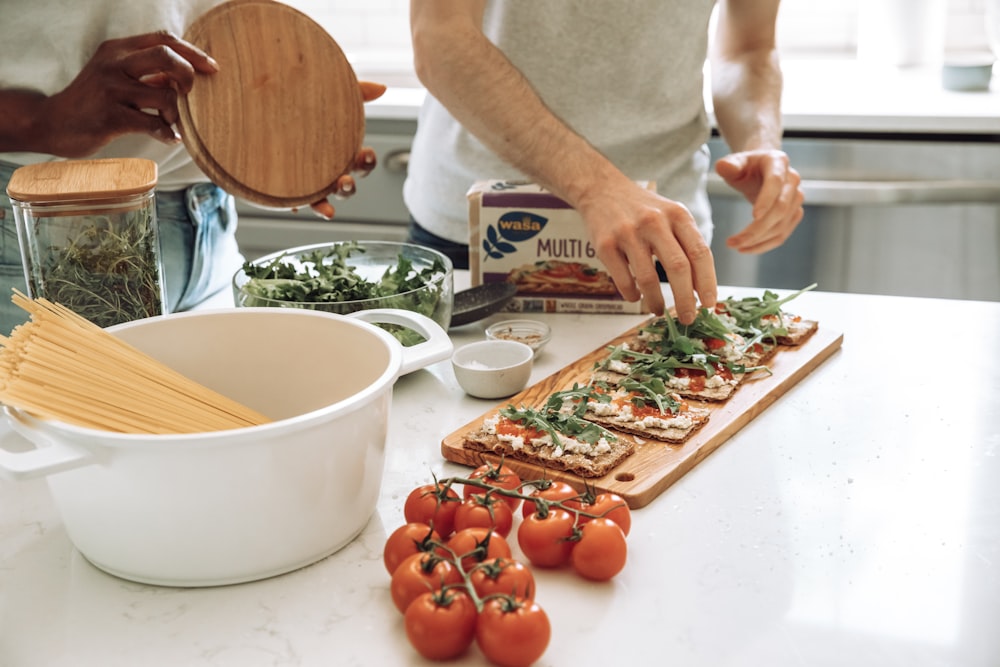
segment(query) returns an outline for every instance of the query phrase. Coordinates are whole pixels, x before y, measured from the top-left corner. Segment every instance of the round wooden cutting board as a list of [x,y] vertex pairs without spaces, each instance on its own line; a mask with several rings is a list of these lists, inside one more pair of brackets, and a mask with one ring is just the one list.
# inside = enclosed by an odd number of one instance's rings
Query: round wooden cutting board
[[231,0],[202,15],[188,30],[184,38],[203,49],[219,63],[219,72],[197,76],[191,92],[179,100],[180,133],[195,162],[217,185],[252,202],[268,207],[293,208],[319,201],[334,191],[337,178],[349,171],[364,138],[365,122],[363,102],[355,73],[336,41],[320,26],[300,11],[272,0]]

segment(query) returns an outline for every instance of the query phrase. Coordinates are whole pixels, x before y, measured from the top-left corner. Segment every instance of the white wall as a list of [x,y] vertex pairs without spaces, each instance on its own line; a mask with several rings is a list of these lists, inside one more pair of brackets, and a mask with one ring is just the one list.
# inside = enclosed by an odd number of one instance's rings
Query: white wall
[[[289,4],[298,7],[324,25],[346,52],[368,60],[384,57],[391,60],[408,61],[409,40],[408,21],[408,0],[284,0]],[[853,57],[856,52],[860,6],[879,0],[783,0],[779,17],[779,46],[787,56],[834,56]],[[985,0],[944,0],[948,3],[945,48],[949,50],[983,50],[988,48],[983,19]]]

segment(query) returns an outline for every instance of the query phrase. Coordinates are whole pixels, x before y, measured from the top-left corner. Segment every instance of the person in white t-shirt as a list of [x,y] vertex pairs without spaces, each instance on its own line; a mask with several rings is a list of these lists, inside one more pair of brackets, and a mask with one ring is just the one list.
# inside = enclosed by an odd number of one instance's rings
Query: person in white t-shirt
[[[757,254],[781,245],[803,217],[800,178],[781,149],[781,76],[775,45],[775,27],[779,0],[719,0],[715,39],[709,55],[709,29],[714,3],[710,0],[640,0],[622,3],[574,0],[411,0],[411,25],[416,73],[429,92],[419,117],[403,194],[411,216],[410,240],[443,250],[460,266],[467,266],[468,220],[466,193],[474,181],[494,178],[532,180],[562,198],[582,215],[589,239],[626,300],[644,297],[655,314],[664,310],[657,259],[667,278],[681,322],[693,321],[698,303],[711,308],[718,296],[711,242],[711,215],[705,185],[710,160],[706,144],[711,133],[703,95],[705,59],[710,56],[714,113],[718,128],[733,153],[717,161],[716,172],[753,203],[753,221],[726,241],[730,249]],[[658,192],[647,191],[635,182],[656,180]]]
[[[9,301],[12,288],[26,289],[14,218],[6,190],[8,180],[20,165],[47,160],[73,158],[148,157],[159,165],[156,203],[167,311],[189,310],[230,288],[230,280],[244,260],[236,241],[236,214],[234,197],[209,181],[196,165],[176,134],[178,96],[189,91],[197,74],[213,74],[218,67],[209,55],[178,37],[199,16],[221,0],[92,0],[66,3],[53,0],[3,0],[4,37],[0,41],[0,333],[6,333],[28,316]],[[377,163],[372,149],[362,149],[351,173],[338,180],[337,198],[354,194],[354,174],[367,174]],[[377,98],[386,88],[378,84],[359,82],[365,101]],[[333,217],[334,207],[325,199],[312,207],[320,216]]]

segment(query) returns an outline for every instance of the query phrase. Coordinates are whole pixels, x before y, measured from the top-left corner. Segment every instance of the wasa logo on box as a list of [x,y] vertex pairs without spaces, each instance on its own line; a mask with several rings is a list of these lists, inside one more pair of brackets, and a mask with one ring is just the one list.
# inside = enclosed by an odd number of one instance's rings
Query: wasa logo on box
[[512,211],[500,216],[495,225],[491,224],[486,229],[486,237],[483,241],[483,249],[490,258],[501,259],[506,255],[516,252],[517,248],[514,244],[528,240],[537,235],[544,227],[548,221],[546,218],[533,213],[518,211]]

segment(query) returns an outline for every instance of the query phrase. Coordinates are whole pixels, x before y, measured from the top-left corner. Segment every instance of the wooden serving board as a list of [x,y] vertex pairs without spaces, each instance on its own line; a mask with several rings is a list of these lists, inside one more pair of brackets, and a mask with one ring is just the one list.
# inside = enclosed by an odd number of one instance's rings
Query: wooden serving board
[[[690,401],[694,405],[712,410],[710,420],[685,443],[676,445],[619,434],[636,442],[636,451],[604,477],[588,478],[512,459],[504,461],[524,479],[548,478],[565,481],[580,489],[589,486],[597,490],[618,493],[633,509],[645,506],[756,417],[841,347],[844,334],[823,328],[821,323],[819,330],[799,347],[783,346],[768,363],[772,375],[758,374],[744,381],[730,399],[723,403]],[[463,448],[463,434],[480,427],[484,419],[495,414],[498,409],[509,404],[542,405],[552,393],[573,387],[574,382],[587,383],[595,363],[607,354],[609,346],[618,345],[635,335],[639,327],[634,327],[568,366],[504,401],[444,438],[441,444],[442,454],[447,460],[474,467],[486,460],[497,462],[498,456]]]

